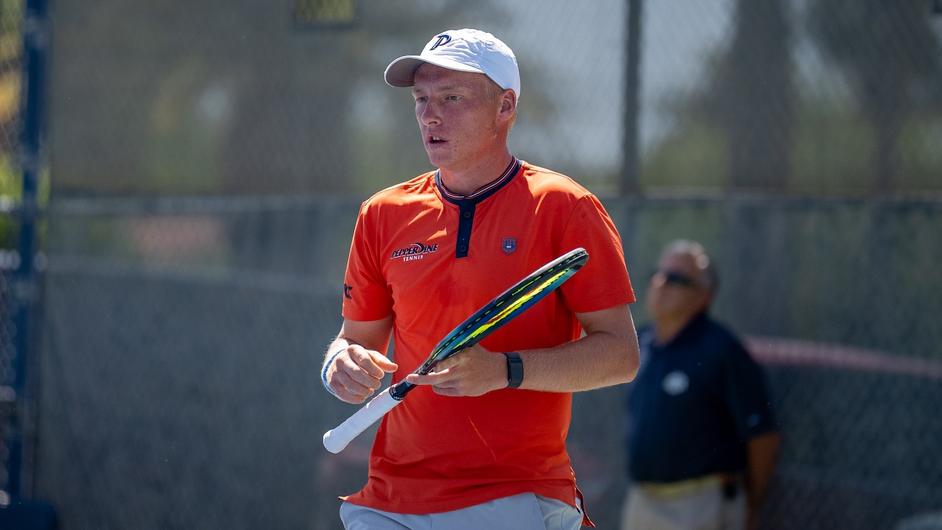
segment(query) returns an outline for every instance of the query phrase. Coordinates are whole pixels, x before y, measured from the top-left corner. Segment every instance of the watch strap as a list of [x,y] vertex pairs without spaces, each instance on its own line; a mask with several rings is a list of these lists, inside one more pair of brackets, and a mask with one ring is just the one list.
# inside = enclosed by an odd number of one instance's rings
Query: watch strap
[[507,372],[508,388],[517,388],[522,384],[524,376],[524,369],[522,360],[517,352],[505,352],[504,354],[506,358],[507,366]]

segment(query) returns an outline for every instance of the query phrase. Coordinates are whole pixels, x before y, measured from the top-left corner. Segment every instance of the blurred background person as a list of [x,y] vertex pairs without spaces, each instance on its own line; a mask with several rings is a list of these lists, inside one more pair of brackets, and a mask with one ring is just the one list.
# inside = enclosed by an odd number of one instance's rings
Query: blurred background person
[[666,247],[651,278],[645,304],[652,322],[640,329],[641,370],[627,397],[628,426],[627,453],[629,488],[623,515],[623,530],[758,529],[759,510],[773,470],[780,441],[762,370],[734,334],[707,314],[718,288],[718,277],[709,257],[699,243],[679,239]]

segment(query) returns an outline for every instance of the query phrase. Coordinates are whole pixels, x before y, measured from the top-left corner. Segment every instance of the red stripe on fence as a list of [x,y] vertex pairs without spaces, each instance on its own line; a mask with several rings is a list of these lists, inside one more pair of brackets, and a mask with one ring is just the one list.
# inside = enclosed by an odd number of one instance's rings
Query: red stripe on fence
[[750,336],[746,338],[746,343],[754,358],[759,362],[766,365],[801,366],[831,367],[861,371],[900,374],[942,380],[942,361],[890,354],[873,350],[834,344],[778,338]]

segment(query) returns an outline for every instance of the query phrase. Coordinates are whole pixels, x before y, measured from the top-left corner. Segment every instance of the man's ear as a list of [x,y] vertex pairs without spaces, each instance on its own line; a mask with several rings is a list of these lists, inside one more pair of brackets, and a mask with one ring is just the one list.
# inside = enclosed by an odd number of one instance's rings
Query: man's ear
[[506,114],[513,115],[516,109],[516,93],[510,89],[506,89],[501,95],[500,104],[500,114]]

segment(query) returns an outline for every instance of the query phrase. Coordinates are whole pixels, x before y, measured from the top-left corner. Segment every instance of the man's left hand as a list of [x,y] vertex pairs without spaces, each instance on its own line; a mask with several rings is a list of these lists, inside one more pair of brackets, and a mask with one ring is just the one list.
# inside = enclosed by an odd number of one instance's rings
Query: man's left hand
[[479,396],[491,391],[508,387],[506,357],[499,353],[491,352],[477,344],[437,364],[428,375],[409,374],[404,380],[417,385],[431,385],[436,393],[445,396]]

